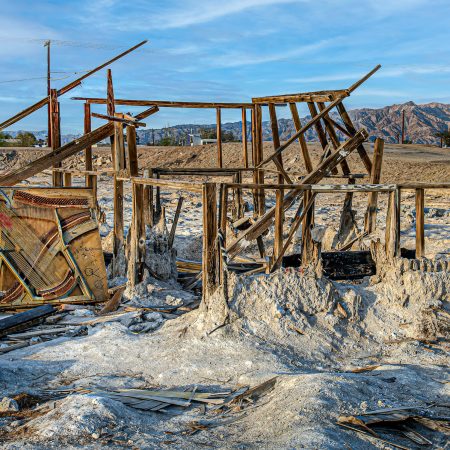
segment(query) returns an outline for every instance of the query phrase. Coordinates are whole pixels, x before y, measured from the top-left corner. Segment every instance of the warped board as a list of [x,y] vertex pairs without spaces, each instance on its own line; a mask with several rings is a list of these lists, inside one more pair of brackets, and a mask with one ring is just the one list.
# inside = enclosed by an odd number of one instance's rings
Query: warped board
[[0,309],[30,307],[50,303],[87,303],[107,300],[107,278],[95,212],[95,203],[91,189],[78,188],[0,187]]

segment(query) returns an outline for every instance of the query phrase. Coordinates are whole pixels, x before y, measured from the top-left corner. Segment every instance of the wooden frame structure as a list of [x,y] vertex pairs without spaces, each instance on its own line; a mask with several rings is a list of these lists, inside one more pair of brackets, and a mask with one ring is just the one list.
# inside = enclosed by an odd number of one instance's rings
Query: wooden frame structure
[[[107,98],[74,97],[84,102],[84,135],[67,144],[60,145],[60,113],[59,96],[78,86],[83,79],[144,44],[142,42],[59,90],[52,90],[49,96],[2,123],[1,130],[45,105],[49,104],[52,148],[51,153],[11,173],[0,175],[0,186],[12,186],[47,169],[52,169],[54,186],[71,187],[73,176],[81,176],[97,198],[98,175],[112,176],[114,190],[114,233],[113,274],[116,260],[124,251],[124,182],[130,182],[132,189],[132,215],[129,266],[132,285],[142,280],[145,248],[146,227],[153,226],[161,210],[161,190],[184,191],[201,195],[203,210],[203,250],[201,263],[193,264],[201,273],[204,299],[209,297],[226,278],[226,269],[243,273],[272,272],[280,267],[301,225],[301,263],[304,267],[315,261],[320,254],[312,237],[315,199],[321,193],[345,193],[341,222],[345,222],[352,205],[354,192],[368,193],[368,205],[365,217],[364,237],[376,229],[377,199],[381,192],[389,195],[386,229],[386,253],[391,259],[400,255],[400,212],[401,192],[406,189],[415,189],[417,217],[416,257],[425,255],[424,226],[424,207],[425,189],[450,188],[449,183],[388,185],[380,184],[384,142],[379,138],[375,143],[372,161],[363,145],[369,136],[365,130],[356,130],[342,102],[379,69],[379,65],[347,89],[270,96],[253,98],[251,103],[183,102],[178,101],[115,99],[111,70],[107,74]],[[142,120],[158,112],[160,108],[208,108],[216,110],[217,149],[217,168],[139,168],[135,128],[145,125]],[[240,109],[242,116],[242,167],[225,168],[221,135],[221,109]],[[113,169],[93,171],[93,145],[109,138],[111,142]],[[306,172],[297,175],[283,165],[283,152],[297,140]],[[296,132],[284,142],[280,140],[276,108],[288,104]],[[265,107],[269,113],[273,147],[272,155],[264,158],[262,116]],[[317,166],[312,163],[305,132],[315,129],[323,153]],[[81,151],[85,154],[85,171],[61,168],[61,161]],[[354,152],[358,154],[367,174],[352,173],[347,157]],[[135,117],[116,111],[122,105],[147,107]],[[172,246],[178,219],[182,211],[183,197],[179,198],[169,240]],[[311,117],[302,125],[296,103],[306,102]],[[246,190],[252,192],[253,208],[251,216],[245,214],[243,197]],[[257,246],[260,258],[241,255],[253,240]],[[273,250],[268,256],[263,237],[273,228]],[[267,209],[266,190],[275,191],[275,205]],[[179,181],[182,176],[208,177],[208,181]],[[104,120],[105,124],[94,130],[91,125],[92,116]],[[266,183],[265,176],[267,172],[277,173],[277,183]],[[293,206],[297,208],[291,223],[287,224],[286,211]],[[345,179],[345,184],[320,184],[324,179]],[[93,105],[106,105],[106,115],[91,111]],[[231,240],[227,233],[230,224],[237,232]],[[252,183],[243,183],[243,175],[251,175]],[[355,184],[365,177],[369,177],[369,184]],[[223,183],[223,177],[231,177],[230,182]],[[229,203],[230,190],[235,198]],[[247,151],[251,141],[251,159]],[[232,219],[227,216],[231,205]],[[247,122],[247,110],[251,116]]]

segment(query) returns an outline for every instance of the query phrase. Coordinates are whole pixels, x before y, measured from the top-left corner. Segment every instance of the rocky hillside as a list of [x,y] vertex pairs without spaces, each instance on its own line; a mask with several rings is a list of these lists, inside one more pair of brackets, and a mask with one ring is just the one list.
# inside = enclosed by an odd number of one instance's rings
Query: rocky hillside
[[[370,135],[370,140],[375,140],[376,137],[381,137],[390,143],[397,143],[401,133],[402,111],[405,111],[406,133],[406,139],[419,144],[437,144],[440,140],[434,136],[439,131],[448,130],[450,123],[450,104],[433,103],[418,105],[412,102],[403,104],[393,105],[378,109],[371,109],[367,108],[350,110],[349,113],[357,129],[363,127],[367,129]],[[142,130],[138,132],[141,143],[151,144],[153,140],[157,143],[167,132],[179,141],[186,140],[187,134],[192,132],[197,133],[203,128],[215,128],[215,124],[201,125],[188,124],[175,126],[165,130]],[[286,141],[295,131],[292,120],[288,119],[279,119],[279,130],[281,139]],[[241,122],[222,124],[223,131],[232,131],[237,140],[242,139]],[[263,122],[263,130],[264,140],[272,140],[270,122]],[[310,129],[306,135],[307,140],[316,140],[317,136],[314,129]],[[336,112],[332,114],[333,120],[340,121]],[[310,119],[310,115],[302,118],[302,124]],[[341,139],[345,138],[341,135]]]
[[[374,141],[376,137],[381,137],[390,143],[396,143],[401,133],[402,111],[405,111],[406,127],[406,140],[419,144],[437,144],[440,140],[434,136],[439,131],[448,130],[450,125],[450,104],[432,103],[418,105],[412,102],[388,106],[378,109],[371,109],[367,108],[350,110],[349,113],[357,129],[363,127],[367,129],[370,135],[370,140]],[[164,137],[171,136],[176,144],[187,145],[189,133],[199,133],[201,129],[210,128],[215,130],[216,124],[201,125],[195,124],[185,124],[163,129],[150,129],[138,130],[139,144],[158,144]],[[279,119],[279,129],[281,140],[287,140],[295,131],[294,126],[291,119]],[[241,122],[221,124],[224,132],[232,132],[237,140],[242,140],[242,127]],[[270,122],[263,122],[263,132],[264,140],[272,140]],[[307,141],[318,140],[314,129],[310,129],[306,134]],[[61,142],[65,143],[77,137],[76,135],[64,135]],[[46,138],[46,131],[32,132],[39,138]],[[336,112],[332,114],[333,120],[340,121]],[[302,124],[310,119],[310,115],[302,118]],[[18,132],[10,132],[14,137]],[[341,140],[345,137],[340,135]]]

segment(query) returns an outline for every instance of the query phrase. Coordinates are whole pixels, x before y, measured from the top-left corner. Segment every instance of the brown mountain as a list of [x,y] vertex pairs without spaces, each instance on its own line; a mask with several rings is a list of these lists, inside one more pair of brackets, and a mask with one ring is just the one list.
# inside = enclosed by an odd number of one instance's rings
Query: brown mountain
[[[450,104],[432,103],[418,105],[412,102],[408,102],[404,104],[392,105],[377,109],[368,108],[349,110],[349,113],[357,129],[363,127],[369,132],[371,141],[380,136],[390,143],[398,142],[398,137],[401,133],[402,111],[405,111],[406,131],[406,139],[415,143],[426,144],[439,144],[439,139],[434,135],[439,131],[448,130],[450,123]],[[215,124],[204,125],[192,124],[172,126],[166,129],[142,130],[138,131],[140,143],[145,144],[157,143],[163,137],[168,134],[174,137],[177,141],[186,142],[188,133],[198,133],[201,128],[215,129]],[[288,119],[279,119],[278,123],[281,140],[287,140],[295,131],[292,120]],[[222,123],[223,131],[232,132],[237,140],[241,140],[241,122]],[[264,140],[272,140],[270,123],[266,121],[262,123]],[[317,136],[313,128],[306,133],[306,139],[312,141],[317,140]],[[301,119],[303,124],[310,119],[310,115]],[[331,115],[339,123],[339,118],[336,113]],[[344,140],[344,136],[340,135],[341,140]]]

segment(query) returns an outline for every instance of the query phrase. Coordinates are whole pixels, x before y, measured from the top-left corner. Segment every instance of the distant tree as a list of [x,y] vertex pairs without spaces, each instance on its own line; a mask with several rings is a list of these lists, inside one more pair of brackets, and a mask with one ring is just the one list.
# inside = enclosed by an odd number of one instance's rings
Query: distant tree
[[444,145],[448,147],[450,146],[450,131],[443,131],[435,134],[436,137],[441,138]]
[[[201,128],[200,131],[200,135],[202,139],[217,139],[217,133],[216,129],[212,128]],[[222,131],[221,135],[222,141],[223,142],[233,142],[237,140],[232,131]]]
[[19,132],[16,137],[16,139],[18,139],[20,147],[30,147],[36,144],[37,140],[35,136],[30,132]]
[[174,134],[174,130],[168,125],[162,130],[163,132],[163,136],[160,140],[158,144],[162,146],[177,146],[177,140]]
[[0,146],[3,147],[11,145],[10,144],[4,141],[7,139],[11,139],[11,136],[9,134],[2,132],[0,132]]

